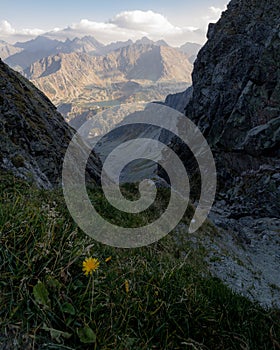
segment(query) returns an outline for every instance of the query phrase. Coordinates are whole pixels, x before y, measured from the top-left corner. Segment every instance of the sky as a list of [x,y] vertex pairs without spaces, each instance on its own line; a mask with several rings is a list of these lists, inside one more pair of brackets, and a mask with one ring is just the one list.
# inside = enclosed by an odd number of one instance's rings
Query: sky
[[120,40],[136,40],[146,36],[153,40],[165,39],[170,45],[177,46],[189,41],[204,44],[208,23],[217,21],[222,13],[226,8],[228,1],[224,0],[128,0],[121,1],[111,0],[55,0],[42,1],[36,0],[1,0],[0,25],[0,39],[11,43],[28,40],[40,35],[45,35],[62,40],[68,38],[81,37],[85,35],[92,35],[98,40],[106,44]]

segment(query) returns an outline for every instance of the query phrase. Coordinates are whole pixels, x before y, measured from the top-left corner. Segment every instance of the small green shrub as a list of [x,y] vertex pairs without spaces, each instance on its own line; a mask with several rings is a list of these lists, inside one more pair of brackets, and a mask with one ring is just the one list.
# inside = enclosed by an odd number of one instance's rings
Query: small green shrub
[[25,160],[24,159],[22,155],[18,155],[14,156],[11,160],[13,164],[16,168],[23,167],[24,167]]

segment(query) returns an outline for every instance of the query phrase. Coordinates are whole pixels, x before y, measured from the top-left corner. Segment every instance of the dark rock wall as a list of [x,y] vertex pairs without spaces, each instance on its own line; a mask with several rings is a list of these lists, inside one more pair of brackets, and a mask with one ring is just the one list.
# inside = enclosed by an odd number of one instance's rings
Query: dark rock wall
[[[74,134],[74,130],[67,125],[63,118],[45,95],[19,74],[15,72],[0,60],[0,168],[11,171],[16,175],[36,183],[39,187],[48,188],[61,184],[61,177],[63,158],[69,143]],[[93,181],[97,178],[99,163],[96,157],[92,156],[89,162],[89,168]]]
[[[275,130],[279,129],[279,122],[275,121],[268,125],[271,120],[279,117],[280,105],[280,16],[280,1],[238,1],[234,0],[230,2],[227,10],[217,24],[209,26],[208,41],[199,54],[194,66],[193,77],[193,97],[186,107],[186,114],[196,122],[204,132],[210,142],[231,150],[242,150],[253,155],[265,154],[270,153],[275,156],[279,143],[279,131],[275,135]],[[259,142],[254,142],[259,136],[263,140]]]
[[174,108],[181,112],[181,113],[185,113],[185,110],[186,106],[189,102],[192,96],[192,86],[186,90],[180,93],[171,94],[166,97],[164,104],[172,108]]
[[[209,26],[207,43],[200,51],[194,65],[194,70],[192,75],[193,83],[193,90],[191,98],[185,98],[185,114],[196,123],[205,135],[213,151],[218,171],[218,192],[217,199],[221,198],[226,199],[232,216],[237,217],[252,215],[259,216],[280,217],[280,79],[280,4],[279,0],[268,1],[264,0],[232,0],[218,22]],[[182,111],[182,94],[176,103],[176,97],[172,96],[173,106]],[[186,156],[185,162],[189,161]]]

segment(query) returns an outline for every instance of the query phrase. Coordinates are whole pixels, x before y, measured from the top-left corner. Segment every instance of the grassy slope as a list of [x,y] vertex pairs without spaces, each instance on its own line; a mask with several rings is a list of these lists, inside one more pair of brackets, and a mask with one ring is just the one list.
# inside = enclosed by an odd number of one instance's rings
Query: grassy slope
[[[181,254],[175,245],[171,234],[159,242],[148,247],[130,250],[111,248],[95,242],[80,231],[67,212],[62,195],[59,191],[48,192],[38,190],[6,174],[0,174],[0,349],[134,349],[279,349],[280,327],[279,312],[263,310],[244,298],[234,294],[218,280],[210,277],[203,263],[203,249],[196,251],[187,246],[182,248],[187,254]],[[99,270],[94,273],[94,280],[82,274],[82,261],[89,256],[97,257],[101,262]],[[111,215],[111,210],[96,189],[92,194],[96,204],[102,212]],[[133,226],[152,218],[136,218],[134,223],[130,216],[127,223]],[[207,223],[199,234],[214,231]],[[125,290],[125,280],[129,285],[129,292]],[[110,256],[112,260],[106,264],[105,259]],[[125,222],[125,217],[120,217],[121,222]]]

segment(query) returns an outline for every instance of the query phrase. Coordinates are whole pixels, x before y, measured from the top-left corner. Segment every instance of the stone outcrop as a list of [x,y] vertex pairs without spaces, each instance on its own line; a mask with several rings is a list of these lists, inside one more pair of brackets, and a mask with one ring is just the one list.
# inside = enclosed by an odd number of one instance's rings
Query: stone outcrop
[[[223,234],[210,240],[204,237],[198,238],[209,253],[208,263],[213,274],[221,278],[235,290],[244,295],[258,301],[263,305],[280,307],[279,253],[280,243],[279,235],[280,221],[280,65],[280,0],[232,0],[218,22],[209,26],[207,43],[200,51],[194,64],[192,97],[185,93],[167,97],[166,103],[173,108],[185,111],[186,116],[195,122],[204,134],[212,149],[216,163],[218,179],[218,188],[215,204],[210,214],[210,218]],[[178,140],[173,140],[172,145],[190,169],[189,153]],[[213,251],[218,257],[218,262],[213,262]],[[193,170],[193,178],[198,177]]]
[[166,97],[164,104],[172,108],[174,108],[181,112],[181,113],[185,113],[185,110],[186,106],[189,102],[192,96],[192,91],[193,89],[191,85],[188,89],[180,93],[171,94]]
[[196,123],[203,132],[212,148],[216,159],[219,178],[219,184],[220,194],[227,198],[231,206],[233,216],[245,216],[249,214],[267,216],[280,217],[280,184],[279,180],[280,164],[280,46],[280,20],[279,16],[280,6],[279,1],[232,0],[218,22],[209,26],[207,43],[200,51],[195,62],[192,76],[193,80],[193,89],[191,98],[180,95],[166,101],[168,105],[182,110],[183,98],[185,99],[185,114]]
[[[50,188],[61,184],[61,174],[64,155],[70,141],[74,134],[74,130],[66,124],[63,118],[45,95],[26,79],[16,72],[11,69],[0,60],[0,168],[6,170],[12,171],[15,175],[35,183],[40,187],[45,188]],[[89,160],[87,172],[87,178],[95,182],[98,178],[100,164],[98,160],[93,153]],[[79,149],[82,153],[86,146],[80,141]]]

